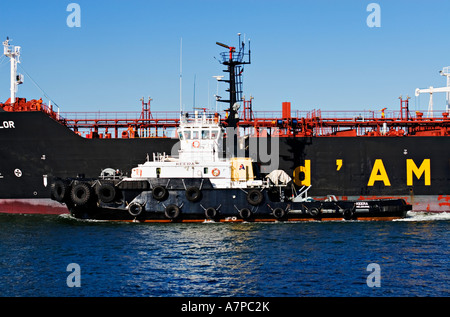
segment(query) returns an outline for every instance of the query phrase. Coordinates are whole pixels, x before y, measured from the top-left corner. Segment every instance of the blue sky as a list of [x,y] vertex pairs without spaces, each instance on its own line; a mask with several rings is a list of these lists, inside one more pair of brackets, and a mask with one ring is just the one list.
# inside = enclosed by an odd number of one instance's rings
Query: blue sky
[[[414,88],[438,87],[445,86],[446,80],[437,72],[450,64],[450,0],[398,0],[372,1],[354,0],[278,1],[256,0],[187,0],[183,1],[93,0],[66,1],[62,0],[22,1],[1,1],[0,6],[0,40],[11,37],[14,45],[22,46],[21,66],[60,107],[62,111],[140,111],[140,97],[152,97],[152,111],[178,111],[179,105],[180,38],[183,42],[183,103],[186,110],[192,109],[195,76],[195,106],[215,108],[214,94],[217,86],[213,75],[222,75],[222,66],[215,59],[222,50],[215,41],[236,45],[238,31],[251,41],[252,63],[244,68],[244,95],[254,97],[253,110],[281,110],[282,101],[290,101],[294,110],[378,110],[387,106],[389,110],[399,110],[399,95],[411,96],[411,108],[426,110],[428,105],[428,95],[414,96]],[[9,66],[2,58],[0,62],[0,101],[9,99]],[[365,22],[369,14],[366,9],[370,2],[379,3],[381,10],[381,28],[369,28]],[[68,28],[66,6],[72,2],[79,3],[81,10],[81,27]],[[19,87],[19,95],[28,99],[44,97],[26,75],[25,83]],[[435,109],[445,109],[444,94],[435,94]],[[218,94],[225,96],[223,83]]]

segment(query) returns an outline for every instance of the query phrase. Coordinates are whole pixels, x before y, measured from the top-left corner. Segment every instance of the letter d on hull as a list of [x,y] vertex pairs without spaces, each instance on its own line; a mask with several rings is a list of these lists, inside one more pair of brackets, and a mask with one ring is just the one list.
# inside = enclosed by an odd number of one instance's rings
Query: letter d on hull
[[[296,185],[301,186],[310,186],[311,184],[311,161],[309,160],[305,160],[304,166],[299,166],[294,169],[293,174],[293,180]],[[302,181],[300,178],[300,173],[304,173],[304,178]]]

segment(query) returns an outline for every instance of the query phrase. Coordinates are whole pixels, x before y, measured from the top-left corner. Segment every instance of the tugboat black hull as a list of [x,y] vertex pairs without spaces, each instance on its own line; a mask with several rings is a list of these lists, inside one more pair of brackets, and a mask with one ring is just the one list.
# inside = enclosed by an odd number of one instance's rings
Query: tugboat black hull
[[66,205],[74,218],[100,220],[147,222],[199,222],[210,221],[215,222],[304,221],[351,220],[390,220],[404,218],[412,206],[406,203],[403,199],[358,201],[342,200],[305,201],[297,202],[286,199],[290,193],[286,190],[280,194],[280,187],[262,188],[235,188],[217,189],[213,187],[209,179],[157,179],[137,181],[104,180],[94,179],[76,179],[58,180],[52,184],[52,198]]

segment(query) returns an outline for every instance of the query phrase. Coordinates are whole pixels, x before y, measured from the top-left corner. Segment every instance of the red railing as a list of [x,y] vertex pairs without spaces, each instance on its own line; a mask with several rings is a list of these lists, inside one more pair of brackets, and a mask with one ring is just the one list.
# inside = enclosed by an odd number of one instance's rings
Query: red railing
[[[406,112],[394,111],[329,111],[314,110],[308,111],[290,111],[290,105],[282,111],[251,111],[251,103],[245,107],[240,116],[241,120],[238,124],[240,129],[244,133],[252,135],[263,135],[267,134],[283,136],[402,136],[406,135],[417,136],[427,135],[438,136],[450,136],[450,119],[448,113],[441,111],[434,111],[432,117],[428,118],[419,112]],[[54,111],[53,107],[46,105],[40,100],[31,100],[27,102],[24,98],[17,98],[15,104],[5,103],[0,105],[5,111],[17,112],[24,111],[40,111],[44,112],[55,120],[63,124],[78,134],[88,138],[113,137],[112,132],[115,138],[138,137],[164,137],[171,136],[172,132],[179,124],[179,111],[152,111],[143,116],[143,112],[62,112]],[[221,118],[226,118],[226,114],[221,112]]]

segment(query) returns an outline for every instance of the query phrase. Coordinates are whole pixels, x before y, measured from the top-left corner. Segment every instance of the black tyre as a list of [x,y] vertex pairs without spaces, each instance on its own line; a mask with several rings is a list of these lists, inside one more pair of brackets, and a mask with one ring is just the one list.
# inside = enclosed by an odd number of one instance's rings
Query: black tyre
[[212,219],[212,220],[217,218],[218,214],[217,210],[215,208],[211,207],[210,207],[205,210],[205,215],[207,219]]
[[58,180],[51,184],[51,192],[53,199],[59,202],[63,202],[66,196],[67,192],[67,187],[65,183],[61,180]]
[[248,192],[247,196],[247,200],[250,204],[255,206],[259,205],[262,201],[263,200],[263,196],[262,192],[256,189],[252,189]]
[[316,217],[320,214],[320,210],[318,208],[312,207],[314,208],[310,208],[308,211],[308,212],[312,217]]
[[139,216],[142,212],[143,210],[143,206],[137,203],[130,203],[128,207],[128,211],[131,216],[135,217]]
[[162,201],[166,199],[168,195],[168,193],[167,189],[163,186],[157,186],[153,188],[152,193],[152,197],[157,200],[160,201]]
[[251,210],[247,208],[244,208],[239,211],[239,213],[240,217],[245,220],[247,220],[251,218],[252,214]]
[[174,219],[178,218],[181,212],[180,208],[177,206],[173,204],[169,204],[165,209],[165,216],[170,219]]
[[72,187],[71,194],[71,198],[74,204],[81,206],[87,204],[90,199],[92,195],[91,189],[89,185],[85,183],[80,183]]
[[273,214],[276,219],[280,219],[282,218],[286,215],[285,211],[281,208],[276,208],[273,210]]
[[345,211],[344,209],[343,216],[345,220],[349,220],[353,219],[354,215],[353,211],[350,209],[346,209]]
[[188,189],[187,187],[185,194],[187,199],[192,202],[196,202],[200,201],[202,197],[202,193],[199,188],[195,187],[189,187]]
[[111,202],[115,199],[116,195],[116,191],[115,187],[111,184],[102,184],[98,189],[98,197],[101,202],[105,203],[109,203]]

